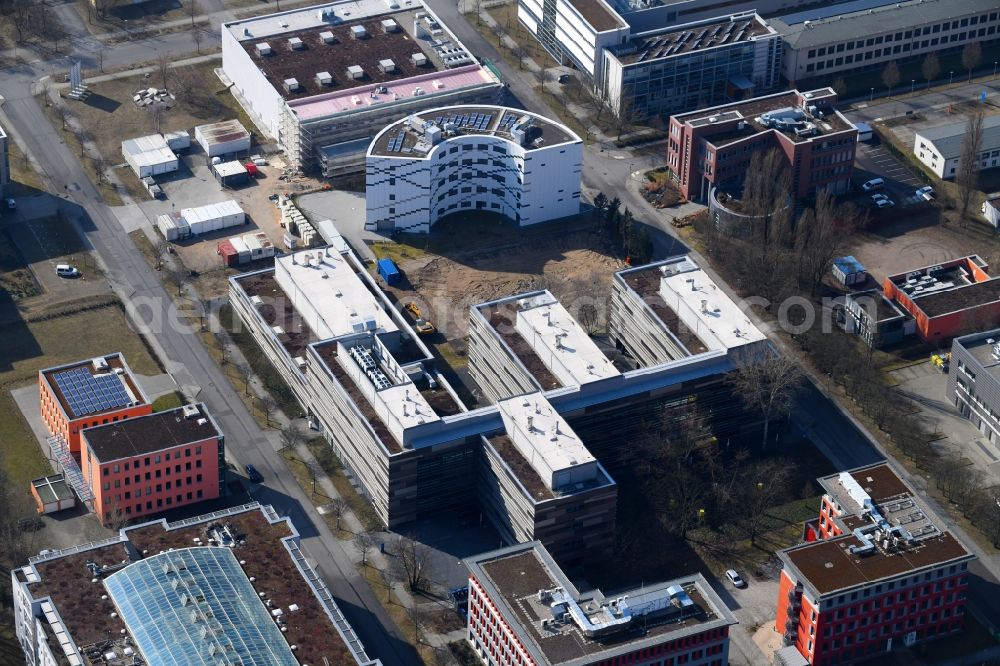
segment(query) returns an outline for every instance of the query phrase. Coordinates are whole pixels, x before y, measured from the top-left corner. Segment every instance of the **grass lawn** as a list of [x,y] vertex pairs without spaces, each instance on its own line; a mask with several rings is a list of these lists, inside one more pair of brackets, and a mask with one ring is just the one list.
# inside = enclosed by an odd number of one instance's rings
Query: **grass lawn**
[[[123,202],[115,187],[105,180],[99,181],[93,160],[81,156],[82,154],[80,137],[68,128],[63,129],[62,120],[59,116],[55,106],[47,104],[47,100],[42,100],[42,107],[43,111],[54,128],[62,134],[65,144],[79,160],[84,170],[95,185],[108,206],[121,206]],[[111,163],[120,156],[120,141],[118,154],[113,153],[107,154],[102,152]],[[104,126],[99,121],[96,125],[84,122],[84,127]],[[107,131],[113,131],[114,123],[108,123]]]
[[8,140],[10,175],[10,196],[17,197],[33,194],[45,189],[41,179],[15,141]]
[[42,290],[30,270],[26,268],[25,263],[19,252],[14,246],[6,230],[0,230],[0,280],[0,292],[5,292],[14,301],[40,294]]
[[179,393],[175,391],[159,397],[153,402],[152,407],[154,412],[161,412],[183,406],[185,403],[183,396]]

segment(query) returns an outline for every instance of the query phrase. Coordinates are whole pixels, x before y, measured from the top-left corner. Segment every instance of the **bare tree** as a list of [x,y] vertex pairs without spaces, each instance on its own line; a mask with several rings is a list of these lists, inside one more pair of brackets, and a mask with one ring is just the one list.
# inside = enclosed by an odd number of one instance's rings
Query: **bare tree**
[[195,18],[198,12],[198,6],[195,0],[187,0],[186,10],[191,22],[192,29],[195,25]]
[[426,573],[429,567],[430,551],[424,544],[403,536],[399,536],[396,542],[396,558],[404,579],[411,591],[418,591],[424,589],[427,584]]
[[482,0],[474,0],[473,5],[476,16],[476,22],[477,26],[481,25],[482,19]]
[[184,287],[187,281],[187,275],[183,269],[175,268],[168,271],[167,278],[170,284],[175,287],[178,297],[182,296]]
[[339,532],[341,528],[341,519],[349,511],[349,505],[342,497],[336,497],[331,500],[328,505],[330,512],[334,515],[336,528]]
[[92,159],[93,168],[98,179],[98,185],[108,180],[107,174],[109,166],[106,160],[101,156],[97,156]]
[[170,62],[164,54],[160,54],[157,62],[162,86],[164,89],[168,88],[168,75]]
[[353,541],[356,547],[358,548],[362,555],[362,562],[363,566],[367,566],[367,557],[368,553],[375,545],[375,538],[370,532],[364,531],[360,531],[354,535]]
[[984,114],[980,109],[968,115],[967,129],[964,135],[955,180],[958,190],[958,209],[960,226],[964,224],[970,210],[973,198],[978,186],[978,174],[982,147]]
[[87,153],[86,143],[90,140],[90,135],[88,131],[81,127],[73,132],[79,146],[79,156],[81,159],[85,157]]
[[421,636],[421,629],[423,624],[423,620],[421,616],[417,602],[415,598],[411,598],[410,604],[405,606],[405,611],[408,619],[413,627],[414,634],[413,639],[415,644],[418,645],[422,643]]
[[169,252],[169,244],[165,241],[159,241],[154,249],[156,264],[155,266],[156,270],[161,270],[164,262],[164,258]]
[[506,29],[498,23],[495,23],[491,28],[491,32],[497,39],[497,45],[500,46],[503,40],[507,33]]
[[972,71],[980,64],[982,57],[982,51],[979,41],[973,41],[966,44],[962,52],[962,61],[963,65],[968,71],[968,80],[971,81]]
[[769,513],[787,493],[790,477],[791,464],[781,464],[776,461],[759,461],[748,466],[740,476],[740,487],[737,496],[740,508],[738,515],[752,546],[756,546],[756,540],[766,528]]
[[161,130],[162,121],[165,109],[162,103],[154,102],[149,108],[150,117],[153,131],[159,133]]
[[377,570],[386,590],[386,601],[390,603],[391,599],[392,586],[396,582],[397,578],[395,570],[390,566],[384,566],[378,569]]
[[272,415],[277,407],[277,401],[268,393],[264,393],[258,400],[259,407],[265,418],[266,425],[270,427],[270,419]]
[[103,508],[104,514],[102,518],[103,525],[110,530],[117,532],[128,524],[129,516],[126,511],[122,502],[117,495],[114,496],[108,495],[108,502],[104,504]]
[[196,27],[193,30],[192,36],[195,42],[197,51],[200,55],[201,50],[201,46],[203,41],[203,35],[202,30]]
[[280,440],[282,444],[282,449],[293,449],[299,445],[304,440],[304,436],[301,430],[290,422],[281,428],[279,435]]
[[97,56],[100,70],[103,74],[104,70],[104,62],[105,48],[102,46],[100,46],[97,51]]
[[253,375],[253,370],[245,361],[241,361],[234,364],[234,367],[237,373],[238,378],[244,383],[245,395],[249,395],[249,382]]
[[790,411],[796,395],[804,380],[804,376],[797,362],[788,356],[779,354],[771,347],[760,347],[743,351],[737,359],[737,367],[730,378],[736,392],[746,407],[759,412],[763,419],[762,450],[767,448],[771,420],[787,415]]
[[585,303],[580,306],[577,317],[579,322],[590,335],[594,335],[597,329],[598,317],[598,312],[596,306],[592,303]]
[[518,65],[519,70],[523,70],[523,65],[525,57],[527,57],[528,53],[526,49],[519,44],[511,49],[511,54],[517,59]]
[[891,98],[893,88],[900,82],[900,73],[899,68],[895,61],[890,61],[885,67],[882,72],[881,77],[883,83],[888,89],[888,94]]
[[940,61],[936,53],[931,52],[927,55],[923,61],[921,67],[923,76],[928,85],[940,74],[941,68]]
[[60,103],[57,103],[54,110],[57,117],[61,123],[61,129],[65,131],[67,129],[69,117],[69,113],[65,106]]
[[626,96],[622,95],[615,110],[615,127],[617,134],[617,139],[620,140],[622,135],[625,130],[631,128],[639,118],[640,114],[635,110],[634,99],[630,96]]
[[806,210],[801,217],[795,231],[796,235],[795,242],[796,255],[800,263],[800,271],[810,288],[810,294],[815,295],[824,277],[829,273],[833,259],[837,256],[841,234],[838,228],[838,219],[840,212],[833,198],[826,190],[822,190],[817,197],[814,208]]

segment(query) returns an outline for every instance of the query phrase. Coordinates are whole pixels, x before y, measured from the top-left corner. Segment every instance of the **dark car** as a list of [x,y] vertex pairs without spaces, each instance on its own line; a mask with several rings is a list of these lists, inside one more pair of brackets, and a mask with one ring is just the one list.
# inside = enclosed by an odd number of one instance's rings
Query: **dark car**
[[254,483],[260,483],[263,481],[263,477],[259,471],[251,464],[246,464],[246,470],[249,480]]

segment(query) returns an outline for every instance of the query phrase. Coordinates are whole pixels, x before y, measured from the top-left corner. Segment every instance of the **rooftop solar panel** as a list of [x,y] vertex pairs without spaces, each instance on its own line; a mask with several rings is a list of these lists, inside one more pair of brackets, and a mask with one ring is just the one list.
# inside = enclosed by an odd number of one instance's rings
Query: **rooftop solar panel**
[[119,408],[127,405],[132,399],[125,387],[120,376],[114,373],[93,374],[83,366],[52,374],[52,378],[62,394],[70,411],[75,417]]

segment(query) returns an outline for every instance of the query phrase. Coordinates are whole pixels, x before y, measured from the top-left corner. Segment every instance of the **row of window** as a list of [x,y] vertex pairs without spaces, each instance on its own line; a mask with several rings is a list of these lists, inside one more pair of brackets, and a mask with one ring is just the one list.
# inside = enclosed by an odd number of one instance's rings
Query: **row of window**
[[[202,473],[194,476],[194,482],[201,483],[203,479]],[[146,486],[145,495],[153,495],[153,486]],[[155,492],[159,493],[163,491],[163,484],[155,484]],[[192,477],[188,475],[185,479],[185,485],[189,486],[192,485]],[[165,490],[171,490],[172,481],[165,481]],[[104,482],[104,490],[108,492],[111,488],[110,482]],[[141,488],[135,492],[135,497],[141,497],[143,493]],[[120,481],[116,480],[113,485],[116,489],[121,488]],[[124,493],[126,500],[131,498],[131,490]],[[180,488],[182,484],[179,478],[176,483],[176,487]],[[129,485],[127,478],[125,486]],[[122,499],[119,494],[116,499]]]
[[943,31],[954,30],[997,20],[998,12],[993,13],[970,17],[959,20],[947,21],[936,25],[923,27],[870,38],[866,40],[849,41],[832,46],[809,50],[807,54],[809,58],[820,57],[830,54],[839,53],[890,42],[898,42],[932,34],[937,34]]
[[968,39],[983,38],[996,34],[997,26],[991,26],[977,31],[963,32],[946,37],[897,44],[891,47],[879,48],[861,53],[845,55],[806,65],[806,72],[817,72],[847,64],[858,63],[876,58],[905,54],[920,49],[926,49],[941,45],[964,42]]
[[[132,515],[146,513],[154,510],[154,505],[153,501],[147,501],[144,509],[142,504],[127,505],[123,508],[126,515]],[[166,506],[168,507],[174,505],[174,497],[158,498],[155,503],[156,509],[160,509]],[[203,499],[203,491],[200,489],[194,493],[190,492],[186,492],[186,500],[191,501]],[[176,495],[176,503],[179,505],[185,501],[183,493]],[[105,512],[105,519],[109,521],[113,518],[111,509]]]
[[[153,478],[161,478],[161,474],[168,477],[171,475],[171,466],[156,469],[152,472],[145,472],[144,477],[147,481]],[[124,485],[128,486],[133,479],[136,484],[140,482],[141,474],[135,474],[134,476],[124,476]],[[199,458],[194,461],[194,467],[198,469],[202,468],[202,460]],[[192,463],[189,461],[184,464],[184,470],[189,472],[192,468]],[[181,465],[178,464],[173,467],[173,472],[178,475],[181,471]],[[109,470],[106,466],[103,470],[103,476],[109,477]],[[116,478],[115,484],[117,488],[121,480]],[[118,473],[118,465],[115,465],[115,472]],[[128,471],[127,464],[124,471]],[[138,468],[138,464],[134,467]]]
[[[890,592],[898,588],[903,589],[913,585],[918,585],[922,582],[928,582],[935,578],[940,579],[946,575],[953,575],[967,570],[968,564],[964,562],[960,564],[948,566],[947,570],[943,567],[934,571],[929,571],[921,575],[919,574],[909,578],[903,578],[899,580],[864,588],[862,591],[841,595],[827,603],[836,606],[841,606],[849,602],[854,602],[861,598],[867,598],[881,595],[883,591]],[[967,585],[967,576],[961,576],[958,580],[959,585]]]

